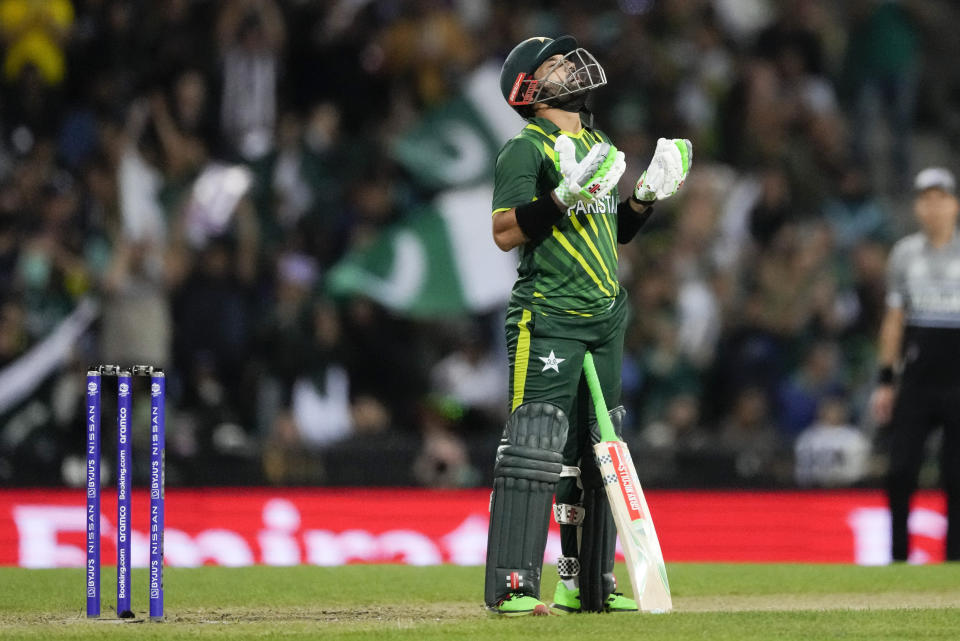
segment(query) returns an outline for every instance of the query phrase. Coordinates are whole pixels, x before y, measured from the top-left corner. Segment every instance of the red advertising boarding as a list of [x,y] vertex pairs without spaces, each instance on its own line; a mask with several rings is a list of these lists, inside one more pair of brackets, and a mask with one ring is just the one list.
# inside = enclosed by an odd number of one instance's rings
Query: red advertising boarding
[[[355,489],[193,489],[169,488],[166,495],[166,563],[175,566],[266,564],[270,565],[380,563],[480,565],[484,562],[489,498],[487,490]],[[874,491],[758,492],[720,491],[653,491],[645,493],[666,561],[836,562],[875,565],[889,562],[889,515],[882,492]],[[0,490],[0,565],[31,567],[80,567],[84,566],[85,496],[82,490],[4,490]],[[909,524],[912,540],[912,561],[918,563],[942,561],[946,528],[945,501],[939,492],[920,492],[914,501]],[[145,491],[134,492],[131,522],[134,566],[146,567],[148,557],[148,499]],[[101,528],[103,561],[116,558],[116,492],[103,490]],[[553,563],[560,552],[557,526],[552,524],[545,559]]]

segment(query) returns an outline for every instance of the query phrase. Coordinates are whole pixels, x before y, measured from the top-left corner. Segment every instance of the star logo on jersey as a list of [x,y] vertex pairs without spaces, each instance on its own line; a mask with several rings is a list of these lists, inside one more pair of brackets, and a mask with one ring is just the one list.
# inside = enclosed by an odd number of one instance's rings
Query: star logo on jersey
[[551,369],[559,374],[559,364],[567,360],[563,358],[557,358],[553,350],[552,349],[548,357],[537,357],[545,363],[541,371],[544,372]]

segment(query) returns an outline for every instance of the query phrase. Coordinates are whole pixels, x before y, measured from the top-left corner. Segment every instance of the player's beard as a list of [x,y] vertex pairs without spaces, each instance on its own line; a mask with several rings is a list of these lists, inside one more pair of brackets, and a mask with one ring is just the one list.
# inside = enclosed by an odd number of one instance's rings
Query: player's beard
[[[549,106],[573,113],[578,113],[585,109],[588,96],[594,88],[607,84],[603,69],[591,54],[581,48],[569,53],[546,73],[543,83],[543,93],[552,94],[549,98],[545,96],[543,102]],[[566,73],[561,79],[557,79],[557,68],[565,68]]]

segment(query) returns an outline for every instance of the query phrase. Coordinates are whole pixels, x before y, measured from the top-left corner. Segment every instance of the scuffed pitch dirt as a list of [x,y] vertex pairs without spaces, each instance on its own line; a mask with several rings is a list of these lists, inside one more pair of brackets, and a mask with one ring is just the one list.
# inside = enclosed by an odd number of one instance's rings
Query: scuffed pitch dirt
[[[216,624],[223,625],[265,622],[314,622],[332,624],[342,623],[347,624],[367,623],[376,624],[387,623],[402,627],[407,621],[411,626],[425,621],[446,622],[459,621],[487,616],[486,610],[480,605],[457,603],[436,603],[424,605],[380,605],[363,608],[280,608],[267,609],[241,608],[171,611],[169,607],[163,623],[172,624]],[[137,612],[135,619],[119,620],[107,612],[99,619],[88,619],[81,615],[67,618],[48,614],[0,617],[0,625],[27,625],[39,623],[50,624],[83,624],[94,625],[117,624],[136,624],[145,622],[145,612]]]
[[[429,621],[440,623],[482,618],[490,616],[480,604],[446,603],[390,605],[349,608],[291,608],[259,609],[251,608],[205,609],[168,612],[165,623],[195,625],[201,624],[226,625],[266,622],[294,622],[380,626],[384,624],[399,628],[410,627]],[[862,593],[704,596],[675,596],[674,613],[773,611],[875,610],[908,609],[960,608],[960,590],[939,592],[896,592],[873,594]],[[63,624],[85,624],[92,625],[142,623],[144,613],[138,613],[138,619],[121,621],[106,615],[100,620],[89,620],[81,616],[67,618],[43,614],[2,618],[0,625]]]
[[333,623],[347,623],[354,624],[358,622],[384,623],[421,622],[425,620],[442,621],[457,621],[485,616],[486,612],[481,606],[458,603],[438,603],[425,605],[400,605],[372,606],[368,608],[300,608],[276,610],[216,610],[178,613],[167,617],[168,622],[193,623],[227,623],[272,621],[276,620]]
[[[942,608],[960,608],[960,590],[947,592],[912,592],[869,594],[857,593],[831,594],[811,594],[705,596],[677,597],[674,601],[674,613],[715,612],[830,610],[872,610]],[[406,621],[411,623],[429,620],[439,622],[481,618],[490,616],[482,606],[462,603],[420,605],[382,606],[368,608],[264,611],[187,612],[167,618],[172,622],[195,623],[223,623],[280,620],[296,620],[332,623],[355,623],[360,622],[401,624]]]

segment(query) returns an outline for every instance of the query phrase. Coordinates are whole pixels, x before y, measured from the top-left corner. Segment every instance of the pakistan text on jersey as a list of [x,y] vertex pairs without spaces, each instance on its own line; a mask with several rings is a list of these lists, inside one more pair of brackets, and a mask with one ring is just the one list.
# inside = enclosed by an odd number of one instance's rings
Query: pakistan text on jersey
[[616,199],[612,194],[609,194],[602,199],[586,204],[579,200],[576,205],[568,208],[567,215],[571,216],[575,214],[601,214],[612,213],[616,211],[618,205]]

